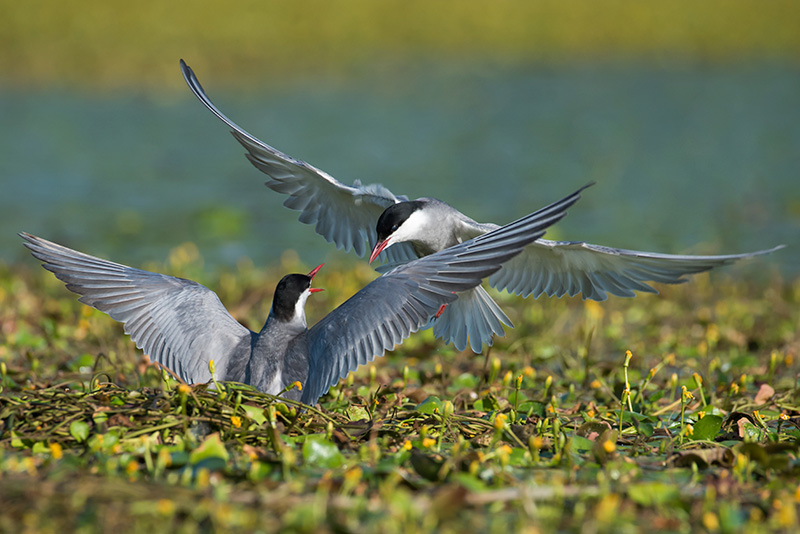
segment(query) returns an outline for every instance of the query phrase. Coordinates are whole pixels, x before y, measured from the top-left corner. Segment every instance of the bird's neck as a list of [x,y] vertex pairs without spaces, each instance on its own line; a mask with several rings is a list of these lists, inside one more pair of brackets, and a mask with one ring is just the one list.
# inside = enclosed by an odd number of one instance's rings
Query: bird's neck
[[267,319],[259,334],[260,337],[267,336],[277,336],[294,337],[306,331],[307,327],[306,319],[301,303],[299,306],[299,313],[297,313],[287,320],[282,318],[278,318],[271,310]]

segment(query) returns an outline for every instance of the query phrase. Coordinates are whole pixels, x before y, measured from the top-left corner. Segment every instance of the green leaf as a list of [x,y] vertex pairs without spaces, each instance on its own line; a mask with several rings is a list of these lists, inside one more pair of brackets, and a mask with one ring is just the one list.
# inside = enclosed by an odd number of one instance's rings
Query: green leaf
[[93,434],[88,440],[88,445],[91,451],[108,451],[120,441],[116,434],[110,432],[103,434]]
[[478,386],[480,382],[480,378],[470,373],[463,373],[455,378],[452,383],[452,386],[457,389],[473,389]]
[[189,460],[191,464],[197,464],[210,458],[218,458],[226,462],[229,460],[229,454],[223,443],[222,443],[218,432],[208,436],[201,444],[198,448],[191,452]]
[[24,443],[14,431],[12,431],[11,434],[11,446],[17,448],[21,448],[25,447]]
[[439,398],[435,396],[431,396],[426,399],[421,403],[416,406],[415,410],[420,413],[429,414],[434,414],[436,409],[440,414],[442,411],[442,402]]
[[697,440],[702,440],[713,441],[721,429],[723,422],[723,418],[716,415],[707,414],[693,426],[693,432],[690,439]]
[[660,482],[646,482],[631,485],[628,489],[628,496],[636,503],[643,506],[648,506],[658,505],[674,501],[679,498],[680,494],[679,488],[675,485],[672,485]]
[[545,404],[541,402],[537,401],[526,401],[521,403],[518,407],[518,413],[525,413],[531,415],[536,415],[540,417],[544,417],[545,413]]
[[633,424],[637,422],[647,422],[653,424],[658,423],[658,419],[652,416],[647,415],[637,412],[633,412],[626,410],[623,413],[622,421]]
[[525,393],[521,391],[512,391],[508,396],[508,401],[512,406],[516,403],[519,407],[523,405],[529,400]]
[[344,465],[344,458],[337,446],[320,435],[309,436],[303,445],[303,456],[306,463],[318,467],[329,469],[333,469]]
[[348,418],[352,421],[371,420],[369,413],[363,406],[359,406],[351,405],[346,411]]
[[[495,411],[500,410],[500,406],[495,396],[489,393],[482,399],[482,405],[483,411],[489,412],[490,411]],[[520,412],[522,411],[520,408]]]
[[514,447],[512,451],[508,458],[508,464],[512,466],[520,466],[527,465],[529,460],[526,455],[527,450],[518,447]]
[[591,451],[594,445],[594,441],[580,435],[574,435],[571,439],[571,446],[573,450],[578,451]]
[[70,424],[69,431],[71,436],[77,441],[81,443],[85,442],[87,440],[89,433],[89,426],[87,422],[81,421],[74,421]]
[[245,404],[241,406],[245,412],[247,417],[259,426],[266,423],[267,419],[262,408],[255,406]]
[[460,484],[470,491],[475,492],[485,491],[487,488],[486,484],[481,480],[475,476],[465,472],[459,472],[452,475],[452,480]]
[[756,442],[760,441],[766,437],[766,432],[755,425],[744,419],[738,421],[741,438],[748,442]]

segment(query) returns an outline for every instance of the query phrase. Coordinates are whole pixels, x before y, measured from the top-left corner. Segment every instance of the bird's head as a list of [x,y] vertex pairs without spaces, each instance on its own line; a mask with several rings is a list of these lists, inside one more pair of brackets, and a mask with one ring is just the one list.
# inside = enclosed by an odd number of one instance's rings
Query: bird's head
[[396,203],[385,210],[378,219],[376,226],[377,241],[368,260],[371,264],[381,252],[393,244],[408,241],[414,241],[426,225],[424,210],[425,202],[419,200]]
[[272,312],[275,318],[283,322],[293,322],[300,319],[305,325],[305,320],[304,307],[307,299],[313,293],[323,291],[323,288],[312,288],[311,284],[314,277],[324,264],[321,264],[306,275],[302,274],[290,274],[283,277],[276,287],[273,299]]

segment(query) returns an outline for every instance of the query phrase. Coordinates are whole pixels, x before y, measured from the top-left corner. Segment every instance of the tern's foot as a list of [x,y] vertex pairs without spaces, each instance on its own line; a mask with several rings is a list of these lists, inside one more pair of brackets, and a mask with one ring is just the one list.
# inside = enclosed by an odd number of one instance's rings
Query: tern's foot
[[442,304],[439,309],[434,316],[434,318],[439,318],[445,310],[447,306],[447,304]]

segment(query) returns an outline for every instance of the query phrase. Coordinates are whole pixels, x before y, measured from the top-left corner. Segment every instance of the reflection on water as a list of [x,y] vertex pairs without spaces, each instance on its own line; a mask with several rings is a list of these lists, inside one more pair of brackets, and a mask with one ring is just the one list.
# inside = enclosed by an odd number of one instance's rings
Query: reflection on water
[[[800,270],[800,71],[787,65],[655,70],[624,66],[490,71],[469,67],[433,68],[369,75],[344,82],[319,79],[284,90],[220,90],[212,72],[197,73],[218,106],[257,137],[345,181],[381,182],[398,194],[440,197],[478,220],[502,223],[520,217],[594,179],[597,183],[550,236],[665,252],[740,252],[786,243],[791,248],[762,261],[761,266],[778,265],[790,274]],[[296,222],[297,214],[282,207],[283,198],[264,187],[265,177],[246,162],[239,145],[187,90],[183,94],[109,96],[1,91],[3,157],[0,161],[0,259],[14,261],[25,254],[14,233],[23,230],[126,263],[165,258],[170,246],[194,240],[207,260],[219,265],[250,255],[258,264],[274,262],[286,248],[296,249],[309,265],[333,251],[310,227]]]

